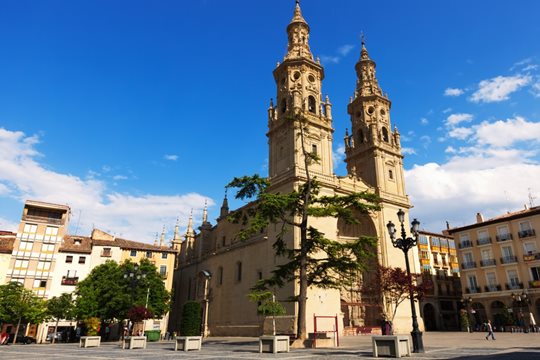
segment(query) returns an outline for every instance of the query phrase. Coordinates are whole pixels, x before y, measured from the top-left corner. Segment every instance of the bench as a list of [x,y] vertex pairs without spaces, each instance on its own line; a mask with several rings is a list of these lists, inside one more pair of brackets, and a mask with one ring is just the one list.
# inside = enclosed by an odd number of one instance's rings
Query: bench
[[283,352],[289,352],[289,345],[290,337],[288,336],[277,335],[275,336],[267,335],[269,336],[261,336],[259,339],[259,353],[266,352],[274,353]]
[[202,340],[202,336],[177,336],[175,340],[175,351],[181,350],[185,351],[194,350],[201,350]]
[[80,338],[80,342],[79,346],[84,348],[91,347],[99,347],[101,338],[100,336],[81,336]]
[[128,348],[129,349],[141,348],[145,349],[146,347],[146,336],[127,336],[129,337],[125,337],[123,342],[122,349]]
[[373,357],[386,356],[394,357],[411,356],[409,336],[407,335],[385,335],[381,336],[372,336],[373,353]]

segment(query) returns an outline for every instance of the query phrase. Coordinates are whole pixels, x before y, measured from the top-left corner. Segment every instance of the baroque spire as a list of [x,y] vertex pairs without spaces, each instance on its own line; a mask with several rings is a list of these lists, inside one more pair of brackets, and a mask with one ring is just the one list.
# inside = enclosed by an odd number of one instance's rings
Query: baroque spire
[[202,223],[204,224],[208,222],[208,213],[207,200],[205,200],[205,203],[203,211],[202,219]]
[[227,196],[227,190],[226,188],[224,198],[220,211],[220,218],[226,217],[229,213],[229,208]]
[[369,56],[366,46],[365,38],[363,34],[362,34],[360,58],[355,67],[356,69],[358,79],[357,83],[357,87],[355,92],[355,96],[366,96],[377,95],[382,96],[382,91],[379,86],[377,78],[375,72],[376,64]]
[[191,211],[186,231],[186,236],[192,237],[193,236],[194,236],[193,224],[193,220],[192,211]]
[[288,38],[288,50],[285,59],[306,58],[313,61],[313,57],[308,42],[310,29],[302,14],[299,2],[299,0],[297,0],[293,17],[287,28]]
[[158,244],[162,247],[165,246],[165,225],[163,225],[163,227],[160,239],[160,244]]

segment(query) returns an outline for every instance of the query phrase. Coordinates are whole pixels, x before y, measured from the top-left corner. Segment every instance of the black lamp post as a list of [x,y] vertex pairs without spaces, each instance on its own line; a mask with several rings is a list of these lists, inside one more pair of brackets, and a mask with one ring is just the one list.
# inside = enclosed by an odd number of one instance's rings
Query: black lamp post
[[414,294],[412,286],[412,281],[408,256],[408,251],[417,244],[419,234],[418,233],[420,222],[415,219],[411,222],[412,227],[411,229],[412,237],[407,237],[406,234],[404,225],[405,213],[401,208],[397,213],[398,219],[401,225],[401,238],[396,238],[396,226],[390,221],[388,222],[387,227],[393,246],[402,250],[404,253],[406,265],[406,269],[409,280],[409,294],[411,306],[412,318],[412,323],[413,329],[411,333],[413,344],[413,353],[423,353],[424,351],[422,336],[422,332],[420,330],[419,331],[414,298]]
[[[128,271],[123,275],[124,279],[129,279],[130,283],[131,294],[131,298],[132,308],[135,303],[135,291],[140,281],[145,279],[147,275],[139,270],[139,266],[135,265],[133,269]],[[147,301],[145,302],[148,302],[148,292],[147,295]],[[146,303],[146,307],[148,306]],[[133,331],[133,329],[130,330]]]
[[462,298],[460,302],[466,306],[467,315],[467,319],[469,323],[468,330],[468,332],[472,333],[472,324],[471,317],[470,306],[473,301],[473,300],[470,296],[467,298]]
[[512,293],[511,296],[515,303],[519,308],[519,312],[517,316],[520,323],[519,325],[524,327],[524,331],[526,332],[527,330],[525,326],[525,322],[524,318],[523,309],[522,309],[524,306],[527,307],[527,316],[529,316],[529,304],[530,300],[528,294],[526,290],[523,290],[522,293]]

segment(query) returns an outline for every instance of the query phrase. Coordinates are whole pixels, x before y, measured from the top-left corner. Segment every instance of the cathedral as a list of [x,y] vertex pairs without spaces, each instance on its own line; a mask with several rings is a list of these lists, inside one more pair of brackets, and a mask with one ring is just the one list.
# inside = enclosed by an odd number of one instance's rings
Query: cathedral
[[[391,101],[382,91],[376,76],[376,64],[370,57],[363,38],[359,59],[355,67],[357,80],[351,82],[351,88],[354,92],[347,109],[350,116],[350,132],[345,133],[346,176],[337,176],[333,171],[332,145],[334,134],[331,102],[327,96],[323,96],[324,69],[318,58],[314,58],[309,45],[310,28],[303,16],[297,0],[292,20],[286,28],[288,43],[286,55],[273,71],[276,88],[276,102],[271,102],[267,112],[269,155],[269,170],[270,191],[285,193],[291,192],[307,180],[307,171],[319,181],[322,195],[343,195],[366,191],[377,194],[381,200],[381,210],[369,215],[358,215],[359,224],[351,225],[337,218],[312,218],[309,223],[331,239],[344,242],[363,235],[376,237],[378,241],[376,259],[381,265],[405,268],[405,260],[402,251],[393,247],[385,225],[390,221],[399,223],[396,215],[399,209],[404,209],[406,224],[411,205],[405,191],[404,174],[399,132],[390,122]],[[179,253],[174,278],[173,291],[174,301],[170,325],[172,331],[180,329],[182,305],[190,299],[203,303],[204,334],[214,336],[259,336],[261,320],[257,313],[257,304],[249,301],[247,294],[259,279],[267,278],[282,259],[276,256],[272,244],[279,229],[270,226],[262,232],[242,241],[236,238],[240,226],[227,220],[230,210],[225,196],[216,225],[208,221],[207,209],[203,213],[202,224],[196,233],[191,217],[185,235],[180,236],[176,227],[173,243]],[[331,316],[336,318],[337,332],[352,326],[379,326],[383,306],[388,312],[390,305],[362,297],[361,289],[352,287],[343,290],[312,288],[308,289],[307,312],[307,332],[313,332],[315,325],[312,316]],[[275,290],[276,300],[283,304],[292,319],[297,315],[297,304],[286,300],[298,294],[298,284],[291,282]],[[394,322],[394,330],[400,334],[411,330],[411,308],[403,303],[398,309]],[[305,167],[303,146],[315,153],[320,160]],[[293,119],[292,114],[301,115],[308,130],[301,138],[299,123]],[[292,245],[299,242],[299,231],[288,232],[286,242]],[[413,258],[411,271],[418,273],[418,262]]]

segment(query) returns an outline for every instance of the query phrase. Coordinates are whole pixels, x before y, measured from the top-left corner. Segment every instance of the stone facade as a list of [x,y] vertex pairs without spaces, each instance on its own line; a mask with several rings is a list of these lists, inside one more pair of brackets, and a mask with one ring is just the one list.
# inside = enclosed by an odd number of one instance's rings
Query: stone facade
[[[348,107],[352,133],[345,133],[347,176],[339,177],[334,174],[332,153],[333,129],[332,107],[328,96],[323,97],[322,86],[324,70],[318,59],[314,59],[308,42],[310,30],[297,2],[292,21],[287,27],[288,49],[284,58],[273,71],[276,87],[276,104],[272,100],[268,109],[269,177],[272,191],[286,193],[298,188],[307,178],[302,149],[316,153],[320,161],[309,165],[309,175],[316,176],[321,185],[320,195],[345,195],[369,190],[382,198],[382,209],[371,216],[359,216],[360,225],[349,225],[336,218],[312,218],[309,223],[330,238],[343,242],[361,235],[370,235],[378,238],[377,261],[383,265],[405,267],[404,252],[393,247],[386,229],[386,223],[391,220],[397,222],[397,211],[402,208],[406,213],[405,220],[408,224],[408,210],[411,206],[405,190],[399,132],[390,122],[390,101],[380,88],[375,75],[375,62],[369,57],[364,41],[356,68],[357,76],[354,94]],[[175,236],[174,244],[181,250],[174,280],[175,303],[170,326],[174,331],[179,329],[182,305],[188,300],[199,300],[207,307],[208,329],[211,335],[259,335],[261,321],[256,312],[257,305],[248,300],[247,294],[257,280],[267,277],[283,259],[276,257],[272,245],[278,229],[271,227],[243,242],[235,237],[240,227],[227,221],[228,205],[226,197],[217,223],[212,225],[205,215],[198,233],[194,231],[191,218],[184,239]],[[369,302],[361,296],[358,288],[335,290],[311,288],[308,294],[308,333],[313,331],[312,315],[339,316],[339,332],[346,325],[379,326],[381,301]],[[294,317],[297,311],[295,303],[285,301],[290,297],[298,294],[298,284],[290,283],[276,291],[276,297],[287,309],[287,314]],[[410,306],[400,306],[394,325],[397,332],[410,331]],[[289,231],[285,240],[290,244],[298,244],[300,235],[298,231]],[[412,272],[419,272],[419,261],[411,260]],[[298,116],[302,116],[305,133],[301,132]]]

